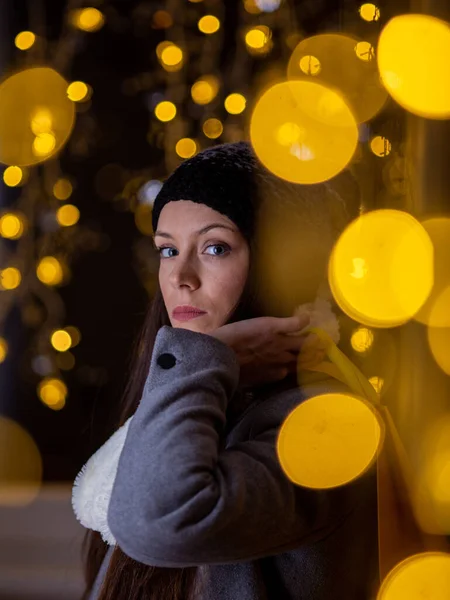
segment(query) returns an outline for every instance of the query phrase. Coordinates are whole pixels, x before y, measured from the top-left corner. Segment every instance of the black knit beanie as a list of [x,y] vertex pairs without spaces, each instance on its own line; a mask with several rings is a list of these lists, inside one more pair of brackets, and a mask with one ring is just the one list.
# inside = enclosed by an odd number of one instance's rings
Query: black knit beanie
[[[356,215],[359,204],[359,196],[356,183],[350,173],[344,172],[329,182],[325,183],[303,185],[291,183],[281,179],[266,169],[255,154],[250,142],[240,140],[239,142],[219,144],[208,148],[181,163],[165,181],[154,201],[152,213],[152,226],[155,233],[161,211],[169,201],[188,200],[206,205],[226,216],[236,225],[249,243],[253,240],[257,223],[258,210],[265,198],[280,205],[280,210],[302,212],[314,223],[314,214],[336,219],[336,229],[342,229],[343,225]],[[346,189],[346,204],[339,193],[340,189]]]

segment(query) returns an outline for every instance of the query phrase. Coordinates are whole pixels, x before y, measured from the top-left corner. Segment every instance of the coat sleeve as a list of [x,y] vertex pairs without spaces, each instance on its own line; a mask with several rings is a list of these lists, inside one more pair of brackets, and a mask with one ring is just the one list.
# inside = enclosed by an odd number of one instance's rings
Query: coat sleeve
[[206,334],[164,326],[157,333],[150,369],[141,400],[130,426],[120,458],[108,509],[108,524],[119,546],[125,554],[144,564],[165,567],[179,567],[247,561],[286,551],[322,538],[336,528],[355,506],[362,480],[333,490],[315,491],[295,485],[284,475],[277,458],[276,441],[280,426],[290,410],[269,411],[263,427],[259,426],[254,438],[223,448],[226,406],[238,386],[239,364],[233,350],[220,341]]

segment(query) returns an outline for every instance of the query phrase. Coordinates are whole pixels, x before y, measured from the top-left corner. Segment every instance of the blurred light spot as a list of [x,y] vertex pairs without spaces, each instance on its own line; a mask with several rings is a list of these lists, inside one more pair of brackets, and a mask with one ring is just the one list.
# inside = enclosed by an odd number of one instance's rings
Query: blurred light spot
[[220,84],[218,79],[214,76],[210,76],[206,75],[201,78],[194,83],[191,88],[191,94],[192,98],[196,103],[200,105],[204,105],[210,103],[216,96],[218,92]]
[[154,201],[157,195],[161,189],[163,185],[161,181],[157,180],[150,180],[141,187],[138,192],[138,197],[139,201],[143,204],[147,204],[153,206]]
[[321,69],[321,65],[319,60],[315,57],[310,55],[305,55],[307,56],[302,56],[299,62],[299,66],[302,72],[308,75],[316,75],[320,73]]
[[144,235],[150,236],[153,235],[152,218],[152,207],[150,204],[142,203],[137,206],[134,213],[135,223],[138,230]]
[[38,384],[38,396],[44,404],[53,410],[60,410],[65,406],[67,394],[67,387],[63,381],[57,378],[47,377]]
[[203,33],[208,34],[212,34],[218,31],[220,27],[220,22],[218,18],[212,15],[204,15],[198,22],[198,29]]
[[259,14],[263,11],[259,8],[256,2],[256,0],[243,0],[244,4],[244,9],[250,14]]
[[369,42],[365,41],[361,41],[356,44],[355,48],[355,52],[358,58],[363,61],[368,62],[375,58],[375,51],[373,47]]
[[59,260],[52,256],[46,256],[41,259],[37,267],[37,276],[39,280],[43,283],[47,285],[57,285],[61,283],[63,279],[63,268]]
[[257,28],[254,28],[249,30],[246,34],[245,39],[246,44],[251,48],[260,49],[264,47],[267,42],[267,36],[262,30]]
[[428,332],[428,340],[430,349],[436,362],[443,372],[450,376],[450,327],[428,327],[427,334]]
[[181,63],[183,59],[183,53],[181,49],[174,44],[170,44],[170,45],[164,48],[161,53],[161,59],[162,63],[168,66],[175,66]]
[[10,506],[15,507],[29,505],[35,500],[39,493],[42,482],[43,467],[42,460],[38,446],[30,434],[18,423],[4,416],[0,416],[0,506]]
[[1,337],[0,338],[0,363],[4,362],[8,354],[8,344],[5,338]]
[[18,34],[15,38],[15,44],[17,48],[24,51],[27,50],[33,46],[36,40],[35,34],[30,31],[23,31]]
[[[250,134],[252,145],[261,162],[276,175],[291,182],[309,184],[328,180],[344,169],[353,156],[358,142],[358,127],[349,108],[337,93],[314,81],[304,79],[279,83],[267,89],[258,99],[251,117]],[[297,134],[302,141],[286,145],[286,141]]]
[[277,442],[277,450],[279,461],[287,477],[296,484],[311,488],[322,489],[340,486],[360,476],[369,468],[376,456],[382,437],[380,422],[371,406],[363,400],[351,395],[332,393],[313,397],[303,402],[291,412],[282,425]]
[[225,98],[224,105],[228,113],[233,114],[239,114],[243,112],[246,107],[246,98],[242,94],[236,93],[232,93]]
[[404,108],[417,115],[429,118],[444,119],[450,117],[450,71],[448,67],[450,59],[450,26],[445,22],[429,15],[405,14],[391,19],[381,32],[378,47],[378,65],[382,81],[393,98]]
[[0,235],[5,238],[10,239],[16,239],[20,238],[24,230],[24,226],[22,221],[17,214],[9,213],[5,213],[0,219]]
[[52,373],[54,367],[52,361],[50,357],[46,355],[38,355],[33,358],[31,364],[32,368],[34,372],[42,377],[46,376]]
[[181,138],[177,143],[175,149],[177,154],[182,158],[189,158],[195,155],[197,151],[197,144],[193,139],[189,138]]
[[173,24],[173,20],[171,14],[164,10],[157,10],[153,15],[152,23],[152,27],[156,29],[165,29],[170,28]]
[[71,21],[74,26],[84,31],[89,32],[94,32],[100,29],[104,25],[105,19],[103,14],[96,8],[89,7],[78,10],[72,11],[71,16]]
[[384,580],[378,593],[377,600],[447,600],[450,596],[450,554],[441,552],[423,552],[409,557],[396,565],[388,574]]
[[53,186],[53,193],[55,197],[59,200],[63,201],[68,199],[71,195],[73,190],[73,186],[69,180],[64,178],[60,178]]
[[73,104],[66,96],[67,81],[51,68],[45,67],[36,67],[24,70],[5,79],[0,85],[0,138],[3,142],[0,146],[0,161],[9,165],[24,166],[41,163],[62,148],[70,135],[74,124],[75,112]]
[[376,136],[371,140],[370,145],[371,150],[375,155],[380,157],[384,157],[389,155],[392,147],[390,141],[386,138],[382,136]]
[[359,13],[362,19],[366,21],[375,21],[379,20],[380,16],[380,9],[374,4],[370,3],[366,3],[361,5],[359,9]]
[[71,342],[72,344],[71,338],[68,332],[60,329],[53,332],[51,336],[51,343],[54,348],[59,352],[63,352],[67,350],[71,347]]
[[434,254],[434,284],[430,295],[425,303],[415,316],[416,320],[424,324],[434,327],[450,327],[450,218],[446,217],[435,217],[423,221],[422,224],[430,237],[433,244]]
[[3,174],[3,179],[5,184],[10,187],[15,187],[21,183],[23,177],[23,173],[21,168],[16,166],[7,167]]
[[75,357],[70,351],[66,351],[66,352],[58,354],[55,359],[55,361],[59,369],[67,371],[72,370],[75,366]]
[[80,330],[76,327],[72,326],[66,326],[65,331],[70,335],[72,343],[71,344],[71,348],[75,347],[80,343],[81,339],[81,334]]
[[36,137],[33,143],[33,151],[36,156],[41,157],[47,156],[52,153],[56,146],[56,140],[53,134],[49,133],[44,133],[36,136]]
[[348,105],[358,123],[363,123],[374,117],[383,107],[389,95],[381,82],[376,60],[364,60],[373,57],[373,47],[367,42],[363,42],[352,36],[334,33],[311,36],[300,40],[294,49],[289,60],[287,71],[288,79],[293,81],[305,79],[305,75],[313,75],[317,82],[340,94]]
[[223,126],[220,120],[215,118],[208,118],[203,124],[202,129],[205,136],[211,139],[216,139],[222,135],[223,131]]
[[66,204],[58,209],[56,214],[56,218],[58,222],[61,226],[72,226],[77,223],[80,217],[80,212],[78,208],[74,205],[70,204]]
[[384,385],[384,381],[381,377],[377,376],[373,376],[369,378],[369,381],[372,385],[377,393],[380,394]]
[[67,94],[69,99],[74,102],[81,102],[89,99],[89,87],[84,82],[80,81],[74,81],[68,86],[67,90]]
[[261,11],[266,12],[273,12],[279,8],[281,3],[281,0],[255,0],[255,4]]
[[394,327],[404,323],[414,316],[429,296],[433,285],[433,248],[431,240],[422,225],[408,213],[387,209],[382,209],[363,214],[346,228],[333,248],[329,263],[329,283],[336,302],[348,316],[368,326],[377,327]]
[[155,115],[159,120],[163,122],[167,122],[173,119],[176,115],[177,110],[175,104],[169,101],[162,101],[156,105],[154,111]]
[[16,268],[10,267],[0,270],[0,289],[5,290],[11,290],[16,289],[20,285],[21,281],[21,272]]
[[373,332],[369,329],[365,327],[360,327],[354,331],[351,337],[351,344],[354,350],[358,352],[363,353],[369,350],[372,346],[374,337]]

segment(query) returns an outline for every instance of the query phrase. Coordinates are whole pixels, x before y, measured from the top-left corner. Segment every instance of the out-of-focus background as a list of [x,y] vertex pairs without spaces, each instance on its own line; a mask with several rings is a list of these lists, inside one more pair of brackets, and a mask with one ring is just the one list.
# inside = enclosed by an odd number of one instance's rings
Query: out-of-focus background
[[[416,442],[426,427],[448,422],[450,323],[446,317],[450,303],[448,212],[450,201],[448,158],[450,104],[448,3],[398,0],[369,3],[344,0],[1,0],[0,39],[0,157],[2,177],[0,188],[0,600],[67,600],[79,598],[83,588],[80,546],[85,529],[75,520],[71,505],[72,482],[82,466],[111,433],[126,380],[130,352],[155,287],[158,261],[151,242],[151,206],[163,180],[181,161],[214,144],[250,138],[262,161],[279,175],[303,184],[331,179],[348,166],[361,184],[361,214],[380,209],[407,211],[419,220],[437,218],[425,228],[441,261],[434,296],[425,287],[427,257],[418,252],[402,270],[410,303],[394,315],[382,301],[359,307],[344,279],[335,273],[334,289],[349,317],[352,357],[380,394],[397,398],[390,404],[415,464],[425,455],[434,456],[431,442],[419,447]],[[271,86],[289,81],[322,83],[331,95],[321,95],[321,126],[312,133],[289,112],[285,123],[275,122],[287,107],[266,95]],[[439,461],[423,465],[424,481],[439,483],[435,497],[440,533],[450,533],[450,446],[443,441],[438,450]],[[270,139],[306,167],[284,172]],[[335,90],[349,103],[346,123],[332,121],[341,108]],[[365,273],[364,257],[355,254],[353,278]],[[298,97],[316,106],[300,83]],[[408,21],[413,13],[425,16],[424,22]],[[342,128],[327,138],[324,127]],[[436,432],[444,441],[449,425]]]

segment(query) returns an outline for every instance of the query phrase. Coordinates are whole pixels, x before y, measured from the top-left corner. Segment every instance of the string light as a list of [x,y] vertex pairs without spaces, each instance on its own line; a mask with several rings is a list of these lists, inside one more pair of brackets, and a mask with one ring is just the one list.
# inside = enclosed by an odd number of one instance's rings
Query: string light
[[17,166],[11,166],[6,168],[3,174],[3,180],[6,185],[10,187],[14,187],[19,185],[23,179],[23,172],[21,168]]
[[208,34],[212,34],[218,31],[220,27],[220,22],[218,18],[212,15],[204,15],[198,22],[198,29],[203,33]]
[[23,51],[30,49],[34,44],[36,40],[35,34],[30,31],[23,31],[18,34],[15,38],[15,44],[17,48]]
[[246,106],[246,98],[242,94],[238,93],[232,93],[225,98],[224,105],[228,113],[233,114],[240,114],[245,110]]

